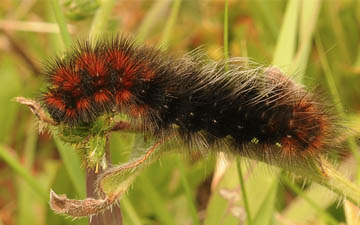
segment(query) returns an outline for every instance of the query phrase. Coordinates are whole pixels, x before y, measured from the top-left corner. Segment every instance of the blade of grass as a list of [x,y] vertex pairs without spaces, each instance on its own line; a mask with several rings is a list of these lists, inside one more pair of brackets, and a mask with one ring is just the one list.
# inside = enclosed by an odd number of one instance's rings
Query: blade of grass
[[113,8],[115,3],[115,0],[101,0],[100,2],[100,6],[97,10],[91,26],[90,33],[90,37],[95,38],[102,35],[102,34],[106,33],[108,22]]
[[311,207],[317,211],[329,224],[336,225],[338,224],[338,221],[330,214],[325,211],[315,202],[306,195],[303,192],[298,186],[291,181],[285,176],[284,176],[282,180],[283,181],[285,182],[287,186],[291,188],[295,193],[303,198],[307,203],[311,205]]
[[124,214],[126,214],[131,222],[132,225],[140,225],[142,224],[140,219],[137,214],[129,199],[128,199],[126,195],[123,195],[120,200],[120,203],[124,212]]
[[151,182],[149,178],[151,176],[147,176],[147,174],[143,174],[138,177],[138,180],[140,180],[141,184],[139,185],[141,188],[145,198],[147,199],[147,202],[151,203],[155,214],[161,223],[161,224],[168,225],[175,225],[176,223],[174,219],[170,214],[168,210],[166,209],[165,204],[163,199]]
[[[36,212],[33,207],[29,208],[29,204],[34,206],[39,204],[40,202],[35,199],[33,195],[33,192],[27,183],[20,179],[19,178],[17,190],[18,196],[17,202],[18,206],[17,221],[18,224],[38,224],[43,217],[35,217],[33,216]],[[31,171],[33,165],[36,145],[38,137],[38,132],[36,132],[36,128],[34,118],[30,121],[30,125],[27,131],[27,135],[25,143],[24,154],[24,166],[27,170]]]
[[181,0],[174,0],[169,17],[168,21],[165,26],[165,28],[163,32],[161,42],[160,42],[162,47],[165,49],[167,48],[169,43],[170,37],[172,33],[173,29],[174,26],[179,13],[181,4]]
[[300,70],[300,74],[304,74],[306,70],[309,57],[312,46],[312,42],[316,25],[318,20],[318,16],[321,8],[321,0],[304,0],[302,5],[300,22],[299,31],[299,49],[289,72],[291,74]]
[[[238,179],[233,178],[239,176],[235,160],[228,167],[225,173],[212,193],[207,209],[205,221],[204,225],[216,225],[220,224],[235,225],[246,221],[245,219],[246,212],[243,207],[243,200],[241,200],[241,188]],[[279,170],[274,167],[269,172],[269,165],[259,162],[255,162],[247,159],[245,164],[241,165],[244,172],[245,188],[247,196],[251,200],[248,204],[251,212],[254,212],[256,216],[252,217],[253,225],[255,220],[260,221],[273,221],[268,218],[272,218],[273,213],[261,213],[262,211],[270,212],[274,210],[273,202],[268,201],[272,199],[276,199],[276,189],[272,188],[274,183],[278,183],[278,176]]]
[[[335,79],[334,81],[333,75],[326,57],[323,45],[321,39],[320,35],[318,32],[315,39],[316,46],[319,52],[321,65],[323,69],[332,97],[334,100],[336,109],[339,114],[342,118],[346,118],[346,116],[344,108],[342,104],[341,105],[340,95],[336,86]],[[354,137],[349,137],[347,141],[348,145],[354,156],[357,162],[357,169],[356,182],[360,183],[360,155],[358,151],[358,146]]]
[[246,190],[248,190],[247,194],[248,198],[252,200],[249,206],[250,210],[253,214],[252,220],[253,224],[259,224],[263,225],[272,223],[275,207],[277,192],[277,184],[279,183],[279,179],[280,169],[275,167],[269,167],[269,165],[260,162],[256,162],[255,166],[249,175],[252,175],[251,179],[247,179],[245,183]]
[[223,23],[224,28],[223,32],[224,32],[223,36],[224,42],[224,58],[227,62],[229,58],[229,51],[228,28],[228,0],[225,1],[224,12],[224,25]]
[[26,168],[31,169],[32,166],[34,162],[36,145],[38,138],[38,132],[36,132],[36,128],[34,119],[33,117],[31,121],[30,119],[30,125],[28,129],[27,136],[25,144],[24,153],[24,163]]
[[[288,220],[295,222],[293,223],[305,224],[316,219],[318,216],[317,211],[312,208],[305,199],[299,196],[290,203],[284,210],[281,214]],[[333,204],[336,199],[336,194],[330,190],[328,190],[323,187],[319,185],[314,185],[310,187],[305,191],[303,191],[303,195],[305,195],[312,199],[312,201],[317,202],[320,208],[324,209],[328,208],[331,204]],[[280,223],[279,221],[279,225],[286,225],[286,223]]]
[[[336,193],[341,197],[344,197],[356,205],[360,205],[360,186],[346,178],[343,174],[339,172],[337,168],[334,167],[331,163],[327,161],[324,156],[320,156],[321,163],[316,170],[311,168],[310,171],[304,170],[298,170],[297,173],[302,176],[307,177],[312,180],[319,183]],[[323,175],[326,174],[326,176]]]
[[[240,199],[239,187],[239,183],[237,179],[234,179],[234,177],[238,176],[238,170],[237,172],[235,161],[232,161],[221,178],[212,192],[207,207],[206,211],[206,215],[204,223],[206,225],[233,225],[242,224],[243,221],[245,221],[245,214],[242,210]],[[234,215],[233,210],[238,212],[236,216]],[[219,156],[217,159],[217,163],[219,163]]]
[[272,40],[276,40],[276,38],[279,32],[279,28],[276,20],[276,16],[274,14],[274,8],[271,3],[273,3],[272,1],[252,0],[254,1],[250,1],[251,6],[250,6],[253,13],[253,17],[256,17],[261,16],[262,23],[268,28]]
[[150,32],[152,27],[157,23],[164,11],[168,9],[171,0],[160,0],[154,2],[151,8],[147,13],[138,29],[136,39],[140,43],[144,41],[147,36],[148,38],[149,32]]
[[[305,224],[310,221],[314,221],[318,216],[317,211],[312,208],[305,199],[300,196],[290,202],[281,214],[287,220],[293,221],[294,223]],[[318,205],[325,213],[327,212],[325,209],[329,208],[337,199],[336,193],[329,189],[325,189],[325,187],[318,185],[313,185],[304,190],[302,195],[305,195]],[[355,165],[355,159],[352,157],[344,161],[337,169],[342,173],[349,172],[348,176],[353,177],[355,173],[354,169],[349,171],[349,165]],[[285,225],[285,222],[278,225]]]
[[68,30],[67,29],[65,18],[60,5],[59,0],[50,0],[51,6],[55,16],[55,18],[60,30],[60,34],[62,38],[62,40],[66,48],[68,48],[70,47],[72,42],[70,34]]
[[179,157],[177,161],[178,168],[180,172],[182,187],[184,188],[185,194],[187,200],[188,206],[188,210],[189,210],[192,217],[193,223],[195,225],[200,225],[200,221],[198,216],[196,207],[194,199],[192,194],[191,191],[189,183],[187,179],[185,169],[182,161]]
[[300,6],[301,1],[295,0],[290,0],[287,5],[286,12],[283,21],[279,36],[277,42],[276,48],[273,59],[273,65],[280,66],[286,66],[290,65],[292,61],[295,54],[296,44],[296,39],[298,23],[299,12],[301,7]]
[[80,169],[81,167],[81,161],[78,155],[73,147],[60,141],[57,137],[53,137],[58,150],[64,163],[66,169],[77,193],[80,198],[86,198],[85,179],[85,172]]
[[268,191],[267,195],[254,218],[253,224],[256,225],[264,225],[271,224],[273,219],[275,206],[277,189],[279,183],[277,179],[273,179],[273,181],[269,188],[267,189]]
[[340,57],[344,59],[342,62],[347,63],[351,62],[351,55],[349,49],[347,45],[346,36],[344,30],[344,29],[341,23],[341,19],[339,17],[339,4],[327,4],[327,12],[330,18],[331,26],[331,31],[333,31],[336,38],[336,44],[338,45],[340,52],[342,56]]
[[253,225],[252,217],[250,211],[249,203],[248,202],[247,193],[245,187],[245,181],[244,181],[242,169],[240,163],[240,159],[238,158],[236,159],[237,163],[237,167],[239,179],[241,190],[243,202],[247,215],[247,217],[248,225]]
[[4,160],[9,166],[11,168],[23,179],[27,182],[32,189],[45,201],[48,201],[49,197],[47,192],[34,178],[28,171],[28,169],[24,168],[16,158],[10,154],[10,153],[5,146],[0,145],[0,158]]
[[14,102],[11,102],[11,99],[23,93],[26,89],[24,87],[20,70],[18,72],[17,70],[19,66],[15,61],[10,58],[5,57],[7,54],[2,55],[0,62],[0,83],[4,84],[0,90],[0,122],[1,126],[0,133],[0,143],[11,143],[14,137],[11,135],[14,129],[18,128],[17,122],[19,122],[17,117],[18,113],[19,105]]

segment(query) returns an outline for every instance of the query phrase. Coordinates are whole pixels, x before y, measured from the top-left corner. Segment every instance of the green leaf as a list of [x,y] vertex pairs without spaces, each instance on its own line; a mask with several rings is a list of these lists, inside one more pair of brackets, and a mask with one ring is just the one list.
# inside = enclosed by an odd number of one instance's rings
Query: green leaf
[[52,9],[55,16],[55,18],[60,30],[60,34],[62,38],[62,40],[66,48],[68,48],[70,47],[72,42],[70,34],[67,28],[67,24],[63,13],[59,2],[58,0],[49,0],[51,4]]
[[80,198],[85,198],[86,196],[85,181],[85,173],[81,168],[81,161],[79,156],[71,145],[67,144],[64,143],[54,136],[55,143],[63,161],[66,169],[73,184],[76,191]]
[[296,42],[298,23],[299,14],[301,7],[301,1],[295,0],[290,0],[287,5],[285,16],[284,16],[282,25],[279,36],[277,42],[276,49],[274,55],[272,64],[281,67],[290,65],[294,57],[296,49]]
[[307,203],[311,205],[313,209],[314,209],[329,223],[333,225],[337,225],[338,223],[334,217],[333,217],[320,207],[315,201],[304,194],[300,188],[286,177],[283,178],[283,179],[290,188],[297,194],[307,201]]
[[139,185],[147,202],[150,203],[156,216],[162,225],[175,225],[177,224],[173,217],[171,215],[166,207],[165,202],[161,195],[154,186],[151,181],[147,175],[147,173],[146,173],[139,176],[137,184]]
[[10,135],[14,125],[16,121],[19,104],[12,101],[13,98],[17,96],[21,93],[23,93],[22,83],[20,77],[20,75],[16,69],[16,64],[10,58],[2,57],[0,63],[0,83],[4,84],[0,90],[0,122],[1,126],[0,133],[0,142],[8,142],[10,138],[14,138]]
[[[314,33],[317,23],[321,7],[321,0],[304,0],[302,4],[299,31],[299,48],[293,63],[289,72],[290,74],[296,72],[300,71],[300,74],[304,74],[306,70],[313,41]],[[301,77],[296,77],[300,80]]]
[[267,225],[271,224],[273,219],[274,213],[274,208],[276,201],[276,197],[278,184],[278,180],[274,179],[272,184],[270,186],[266,195],[266,197],[262,203],[262,204],[259,209],[258,212],[254,218],[254,225]]
[[204,223],[206,225],[220,225],[218,224],[227,225],[235,225],[239,224],[239,221],[245,221],[246,216],[242,207],[241,208],[242,201],[240,200],[239,185],[238,179],[233,179],[238,177],[238,173],[235,161],[233,161],[227,168],[225,173],[217,185],[215,190],[211,194],[210,198],[206,212],[206,217]]

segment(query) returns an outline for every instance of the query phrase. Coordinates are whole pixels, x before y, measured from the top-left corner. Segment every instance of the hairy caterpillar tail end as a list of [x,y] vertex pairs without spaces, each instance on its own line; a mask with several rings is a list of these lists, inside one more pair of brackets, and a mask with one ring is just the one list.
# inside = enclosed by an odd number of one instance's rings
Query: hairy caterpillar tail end
[[175,133],[181,144],[185,144],[190,149],[219,149],[250,157],[255,157],[267,162],[278,161],[288,164],[315,158],[327,148],[329,142],[334,136],[335,121],[333,116],[318,98],[275,68],[254,67],[243,65],[237,60],[214,62],[203,60],[198,56],[190,56],[174,57],[153,48],[145,46],[136,46],[130,38],[121,38],[105,39],[90,43],[89,41],[81,42],[63,56],[50,62],[46,73],[49,83],[47,91],[42,94],[41,100],[51,117],[60,124],[72,127],[92,123],[100,116],[105,114],[124,113],[129,117],[133,126],[140,127],[144,133],[149,133],[155,137],[162,139],[169,134]]

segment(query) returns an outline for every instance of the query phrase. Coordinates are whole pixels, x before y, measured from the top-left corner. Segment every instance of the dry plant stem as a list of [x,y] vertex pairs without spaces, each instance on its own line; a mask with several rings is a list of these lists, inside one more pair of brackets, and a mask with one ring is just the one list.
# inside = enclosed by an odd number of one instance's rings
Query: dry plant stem
[[15,101],[21,104],[27,105],[30,109],[36,116],[39,120],[48,124],[51,125],[55,126],[58,125],[58,124],[47,116],[43,109],[42,109],[40,104],[34,100],[22,97],[17,97],[16,96]]
[[[59,124],[58,123],[54,121],[46,115],[45,111],[44,111],[39,103],[34,100],[22,97],[17,97],[16,96],[15,101],[21,104],[27,105],[30,109],[36,116],[39,120],[47,124],[55,126]],[[106,132],[106,134],[117,131],[138,131],[138,129],[135,129],[131,127],[130,123],[129,123],[125,121],[119,121],[110,129]]]
[[[121,212],[120,207],[117,203],[110,209],[106,209],[103,213],[95,215],[89,218],[89,224],[92,225],[104,225],[102,224],[111,225],[121,225],[123,224],[122,220],[122,216]],[[86,182],[87,196],[91,198],[99,198],[102,196],[99,196],[97,191],[96,190],[96,183],[97,177],[100,173],[104,172],[103,171],[101,166],[97,172],[93,169],[88,169],[86,175]],[[109,162],[110,154],[110,146],[108,138],[106,141],[106,154],[105,152],[107,162]]]
[[87,198],[83,200],[79,200],[71,199],[67,198],[66,195],[57,195],[52,189],[50,192],[50,200],[49,204],[51,209],[58,214],[64,214],[70,216],[74,218],[78,218],[96,215],[97,214],[110,207],[114,203],[116,199],[111,198],[101,199]]
[[[114,215],[110,214],[112,218],[106,217],[101,218],[102,216],[98,213],[104,213],[111,212],[112,207],[114,207],[114,204],[123,192],[124,191],[120,191],[109,194],[103,199],[88,198],[83,200],[76,200],[67,198],[65,195],[57,195],[55,192],[51,191],[50,196],[50,205],[51,209],[57,213],[61,214],[65,214],[74,218],[90,216],[94,218],[109,219],[112,221]],[[163,141],[159,141],[149,148],[145,154],[133,162],[127,163],[121,166],[116,167],[111,170],[106,170],[96,179],[100,181],[94,181],[101,185],[101,181],[109,176],[120,173],[125,170],[135,169],[150,157]],[[119,218],[121,214],[117,214],[114,218]],[[116,223],[105,223],[108,224],[118,224]],[[99,215],[98,217],[94,217],[95,215]],[[100,223],[95,223],[90,225],[98,224]],[[91,190],[92,194],[95,191]],[[115,209],[117,210],[117,206]]]
[[[75,200],[69,199],[64,195],[58,195],[52,191],[50,193],[50,207],[57,213],[66,214],[75,218],[89,216],[93,216],[90,221],[91,225],[109,224],[112,225],[122,225],[122,218],[120,209],[118,205],[112,205],[116,201],[118,196],[107,197],[104,199],[98,199],[99,197],[96,191],[96,181],[98,176],[102,171],[87,170],[87,193],[89,198],[82,200]],[[15,101],[28,106],[40,121],[53,126],[59,125],[48,117],[39,103],[34,100],[21,97],[16,97]],[[131,130],[130,124],[121,120],[108,132],[123,130]],[[106,144],[106,156],[109,157],[109,142],[107,139]],[[100,212],[104,213],[100,215],[96,215]],[[112,210],[105,210],[109,208]],[[148,158],[148,155],[144,156]]]
[[[24,21],[18,20],[4,19],[0,19],[0,30],[17,31],[33,32],[38,33],[54,33],[58,34],[60,32],[59,29],[58,25],[54,23],[50,23],[37,21]],[[75,27],[76,26],[68,25],[67,28],[70,32],[71,33],[75,33],[76,30]]]

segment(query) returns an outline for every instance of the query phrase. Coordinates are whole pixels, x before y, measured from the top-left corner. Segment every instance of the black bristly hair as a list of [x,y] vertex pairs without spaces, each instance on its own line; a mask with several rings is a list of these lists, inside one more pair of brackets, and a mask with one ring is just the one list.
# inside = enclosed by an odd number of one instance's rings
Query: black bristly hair
[[140,126],[143,131],[160,139],[170,133],[176,133],[182,143],[186,144],[189,149],[227,149],[233,153],[267,160],[282,160],[289,163],[315,158],[327,148],[329,141],[334,135],[334,120],[332,115],[316,96],[297,84],[279,70],[271,67],[248,66],[240,60],[233,59],[229,61],[214,62],[202,60],[199,56],[188,55],[181,57],[170,56],[163,52],[147,46],[136,46],[130,38],[121,37],[101,40],[94,43],[87,41],[78,44],[63,57],[59,57],[50,63],[47,75],[49,79],[49,88],[41,97],[43,104],[53,119],[60,124],[72,127],[90,123],[105,113],[121,112],[130,116],[133,126]]

